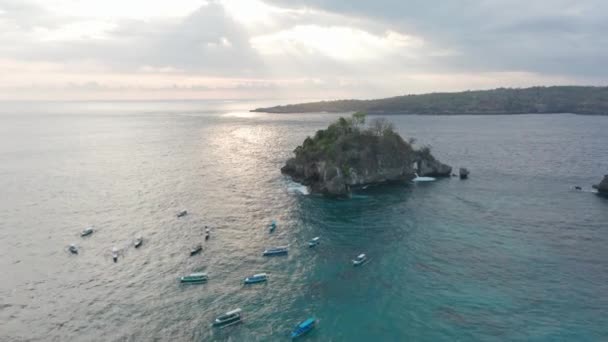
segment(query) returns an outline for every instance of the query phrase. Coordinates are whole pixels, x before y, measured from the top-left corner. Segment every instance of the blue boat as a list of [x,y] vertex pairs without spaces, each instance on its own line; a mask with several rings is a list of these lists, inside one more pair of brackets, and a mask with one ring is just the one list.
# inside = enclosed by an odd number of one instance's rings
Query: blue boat
[[247,284],[252,284],[259,283],[267,281],[267,277],[268,278],[266,273],[262,273],[258,274],[255,274],[252,276],[245,278],[244,283]]
[[308,242],[309,247],[314,247],[320,243],[320,237],[316,237],[312,239]]
[[263,256],[272,256],[287,255],[288,253],[288,248],[287,246],[284,246],[280,247],[275,247],[267,249],[263,252]]
[[270,225],[269,228],[269,232],[271,233],[275,231],[273,230],[275,230],[277,226],[276,221],[273,220]]
[[291,338],[294,339],[304,335],[311,331],[315,326],[316,322],[317,321],[313,318],[308,318],[308,319],[298,324],[294,329],[291,334]]

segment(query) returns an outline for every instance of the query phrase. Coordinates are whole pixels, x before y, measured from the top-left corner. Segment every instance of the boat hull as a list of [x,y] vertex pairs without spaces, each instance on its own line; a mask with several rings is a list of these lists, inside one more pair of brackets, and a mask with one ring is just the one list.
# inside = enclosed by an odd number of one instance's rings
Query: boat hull
[[181,283],[189,284],[193,284],[204,283],[208,281],[208,277],[200,278],[182,277],[180,280]]
[[357,260],[353,260],[352,263],[353,261],[353,266],[360,266],[366,264],[368,260],[366,259],[361,261]]
[[244,282],[246,284],[253,284],[262,283],[267,281],[267,278],[256,279],[252,279],[246,278]]
[[219,321],[214,321],[213,326],[216,327],[222,328],[230,326],[237,324],[241,322],[241,318],[239,315],[239,317],[234,319],[218,322]]
[[193,256],[200,253],[201,251],[202,253],[202,247],[198,247],[193,249],[190,251],[190,256]]
[[275,256],[286,255],[288,254],[288,250],[287,247],[278,247],[274,248],[268,249],[263,252],[263,256]]
[[278,256],[287,255],[288,253],[288,251],[265,251],[263,254],[263,256],[270,256],[268,257],[274,256]]
[[307,334],[314,329],[317,321],[311,318],[299,324],[298,325],[291,334],[291,338],[294,339],[298,338]]

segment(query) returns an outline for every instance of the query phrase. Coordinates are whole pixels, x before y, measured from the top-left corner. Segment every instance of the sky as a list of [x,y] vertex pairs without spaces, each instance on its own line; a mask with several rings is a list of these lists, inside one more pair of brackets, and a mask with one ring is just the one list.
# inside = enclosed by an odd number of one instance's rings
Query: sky
[[608,75],[608,0],[311,0],[0,0],[0,100],[114,100],[209,99],[306,99],[373,98],[418,93],[542,85],[607,85]]

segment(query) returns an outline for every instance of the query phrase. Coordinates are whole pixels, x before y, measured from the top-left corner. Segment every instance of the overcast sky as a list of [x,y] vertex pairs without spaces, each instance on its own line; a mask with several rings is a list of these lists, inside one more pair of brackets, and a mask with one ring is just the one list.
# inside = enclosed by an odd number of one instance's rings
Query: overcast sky
[[515,86],[566,84],[608,85],[608,0],[347,0],[164,0],[0,0],[0,100],[45,99],[70,100],[104,99],[267,98],[304,99],[369,98],[435,91],[449,91]]

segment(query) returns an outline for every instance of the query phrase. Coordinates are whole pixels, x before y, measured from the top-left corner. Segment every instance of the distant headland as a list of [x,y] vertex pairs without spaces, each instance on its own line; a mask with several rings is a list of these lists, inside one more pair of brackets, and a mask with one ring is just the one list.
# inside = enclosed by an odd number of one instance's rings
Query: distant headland
[[305,103],[254,109],[253,112],[286,113],[333,112],[339,113],[360,111],[364,111],[370,114],[400,114],[445,115],[472,114],[480,115],[503,114],[555,114],[564,113],[594,115],[608,115],[608,87],[576,86],[552,86],[550,87],[513,88],[501,88],[490,90],[469,91],[450,93],[434,93],[418,95],[408,95],[372,100],[340,100]]

